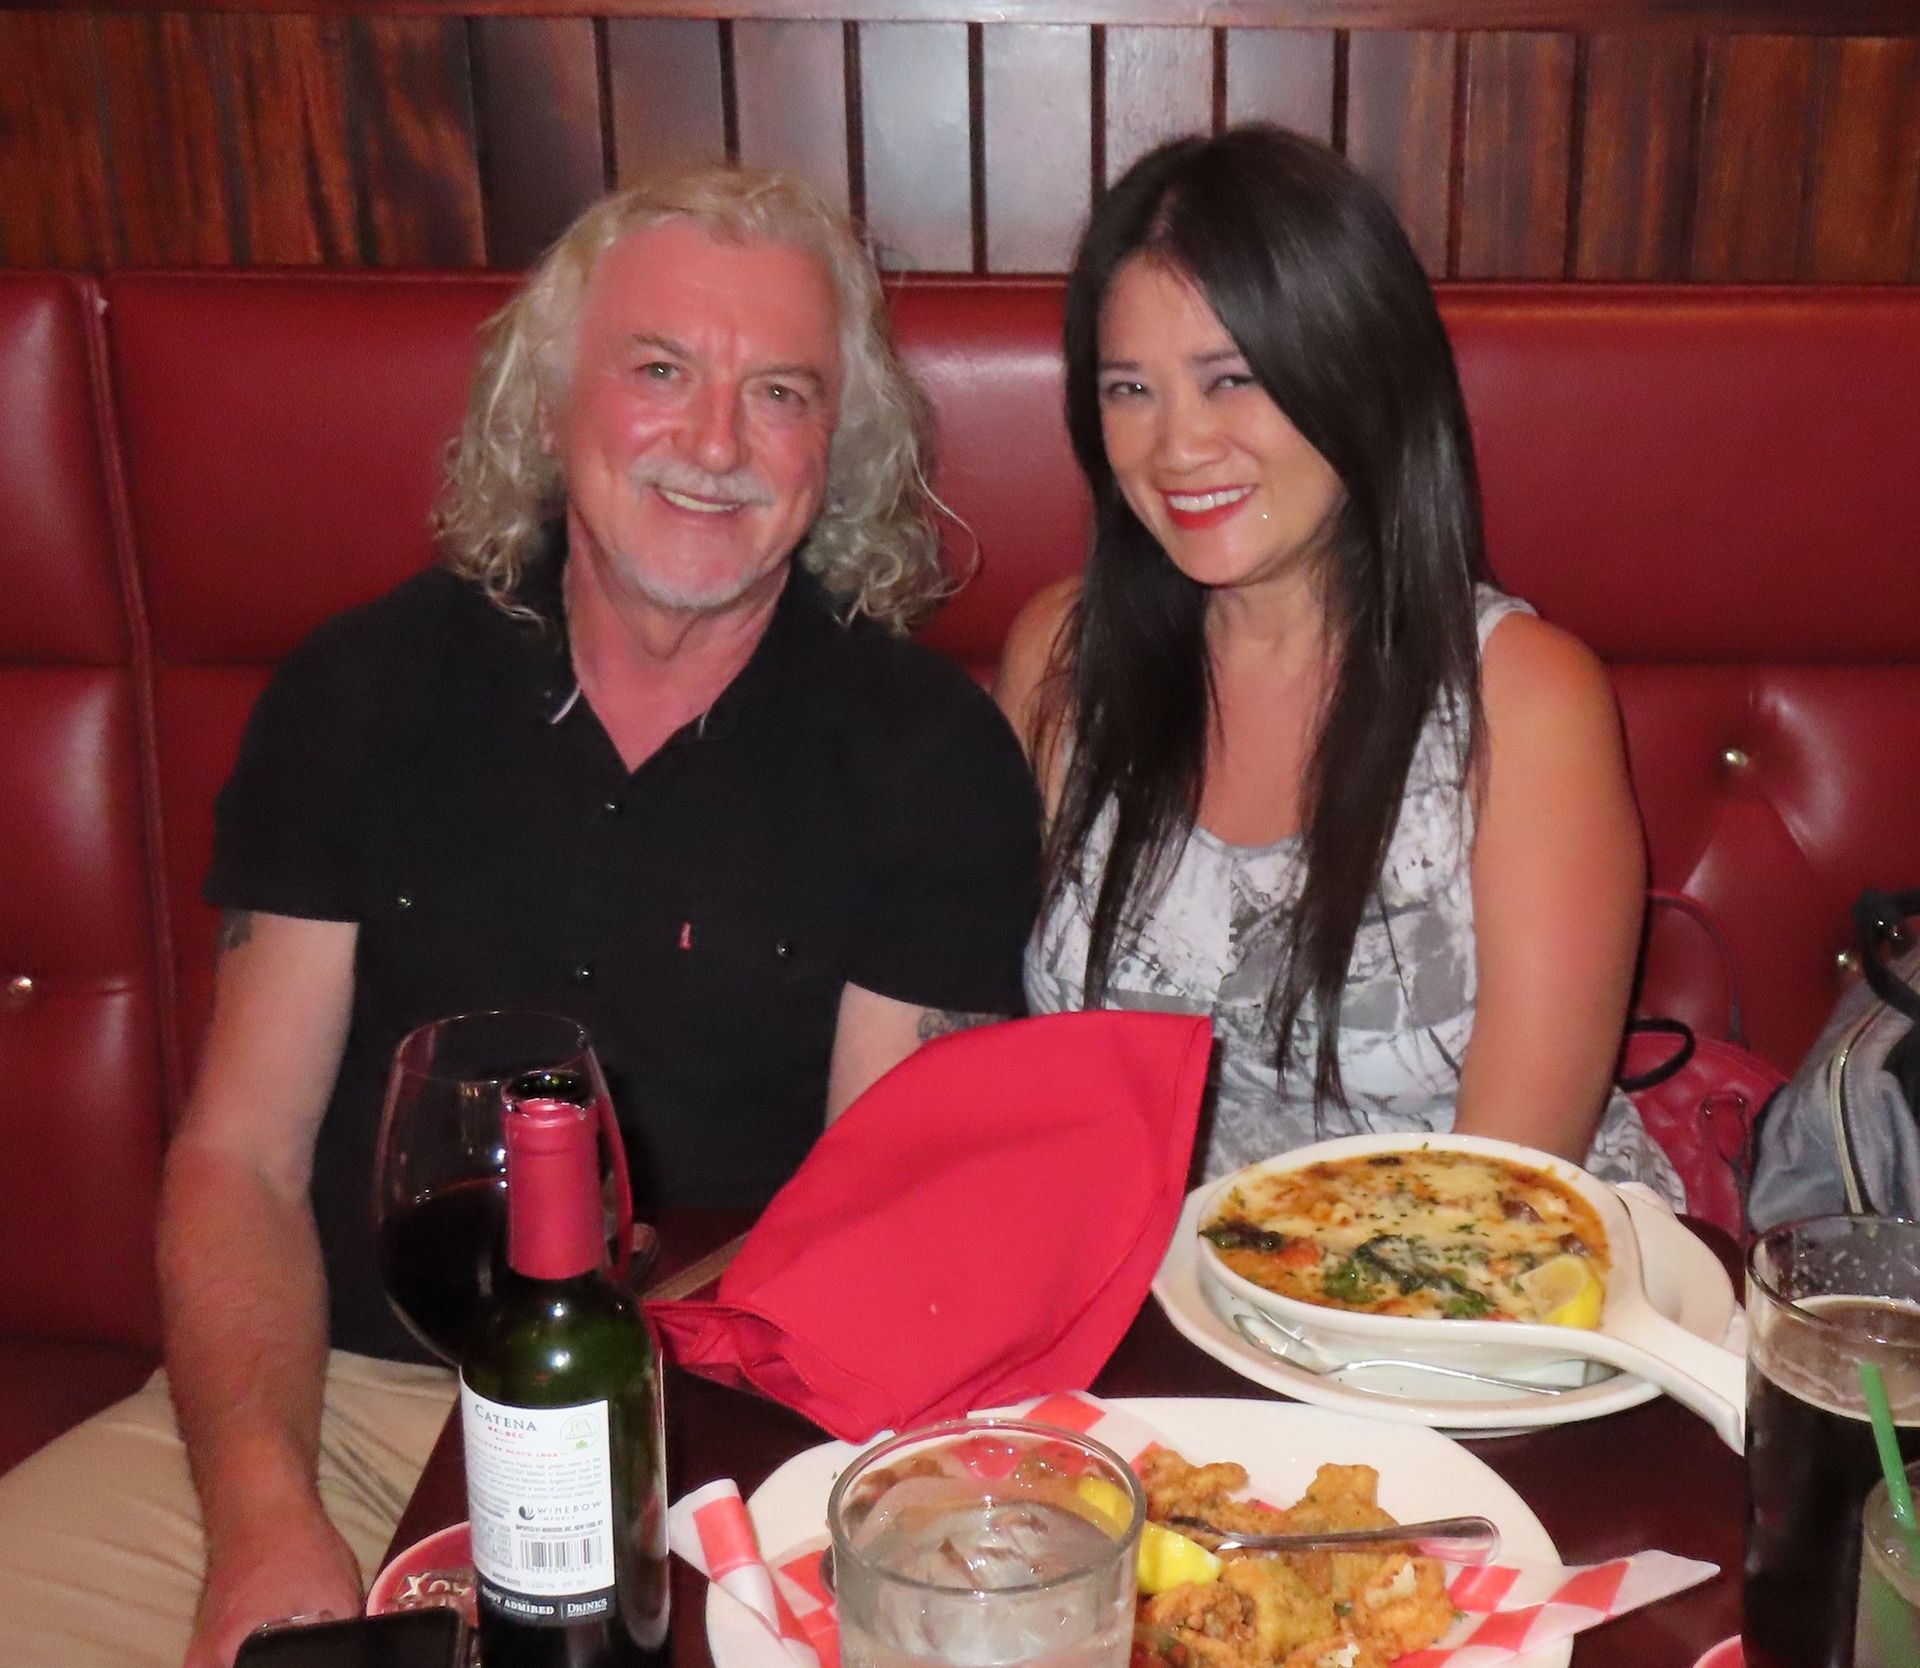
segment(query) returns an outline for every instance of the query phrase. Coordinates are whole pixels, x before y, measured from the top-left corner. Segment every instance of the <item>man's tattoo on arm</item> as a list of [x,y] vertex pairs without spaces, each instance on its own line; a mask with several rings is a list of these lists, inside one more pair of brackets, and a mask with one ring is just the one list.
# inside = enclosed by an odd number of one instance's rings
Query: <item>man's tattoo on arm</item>
[[224,952],[238,948],[249,942],[253,934],[253,912],[242,909],[227,908],[222,910],[217,942],[218,951]]
[[1000,1023],[1010,1016],[1002,1014],[961,1012],[925,1009],[918,1023],[918,1039],[923,1043],[942,1036],[978,1027]]

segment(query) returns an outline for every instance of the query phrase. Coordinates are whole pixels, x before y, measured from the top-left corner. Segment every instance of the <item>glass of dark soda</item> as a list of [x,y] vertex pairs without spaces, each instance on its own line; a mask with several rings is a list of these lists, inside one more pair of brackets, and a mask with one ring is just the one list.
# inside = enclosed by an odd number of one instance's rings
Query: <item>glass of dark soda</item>
[[1863,1216],[1832,1216],[1785,1224],[1762,1235],[1750,1252],[1747,1283],[1748,1381],[1744,1647],[1749,1668],[1849,1668],[1853,1661],[1863,1505],[1881,1473],[1860,1373],[1861,1362],[1874,1362],[1883,1376],[1905,1458],[1920,1461],[1920,1223]]

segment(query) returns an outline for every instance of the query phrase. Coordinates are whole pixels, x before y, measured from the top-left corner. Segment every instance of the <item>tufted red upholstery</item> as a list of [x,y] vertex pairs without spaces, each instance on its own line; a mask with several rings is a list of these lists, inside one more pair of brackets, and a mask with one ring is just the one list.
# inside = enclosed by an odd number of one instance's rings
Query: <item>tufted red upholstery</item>
[[917,379],[933,403],[937,425],[934,489],[955,515],[942,529],[949,568],[975,577],[926,627],[925,639],[987,680],[997,664],[1005,634],[1023,601],[1045,583],[1077,569],[1083,556],[1090,506],[1060,414],[1064,395],[1060,361],[1061,287],[1051,280],[977,282],[927,279],[897,287],[893,314],[900,343]]
[[[1784,1066],[1804,1052],[1834,996],[1847,907],[1864,884],[1912,884],[1920,866],[1920,442],[1920,298],[1909,292],[1591,290],[1553,293],[1493,287],[1456,289],[1445,298],[1483,466],[1491,558],[1504,583],[1591,644],[1614,666],[1657,885],[1690,891],[1713,907],[1734,942],[1754,1043]],[[1704,947],[1684,921],[1663,922],[1650,963],[1645,1006],[1713,1026],[1721,1019]]]
[[151,1239],[162,1125],[156,1045],[158,1001],[155,922],[148,906],[142,684],[144,666],[101,436],[104,427],[95,290],[81,279],[27,275],[0,280],[0,641],[0,1141],[0,1338],[0,1468],[135,1383],[155,1342]]
[[[509,292],[492,276],[200,274],[0,277],[0,800],[0,1446],[0,1467],[130,1385],[150,1362],[155,1333],[150,1241],[161,1132],[181,1098],[206,1008],[213,922],[198,899],[212,806],[249,703],[277,658],[325,614],[376,593],[431,558],[426,519],[440,448],[457,423],[476,326]],[[1621,290],[1459,287],[1445,295],[1481,453],[1493,561],[1504,583],[1595,644],[1615,670],[1657,881],[1706,898],[1733,935],[1754,1041],[1782,1064],[1800,1053],[1832,999],[1846,902],[1863,883],[1920,883],[1920,586],[1913,529],[1920,462],[1920,292]],[[956,513],[948,554],[981,573],[927,632],[934,645],[986,676],[1014,611],[1035,587],[1080,562],[1086,503],[1059,420],[1057,282],[904,280],[895,291],[896,327],[941,419],[937,488]],[[1646,1006],[1715,1024],[1718,972],[1681,926],[1651,946]]]

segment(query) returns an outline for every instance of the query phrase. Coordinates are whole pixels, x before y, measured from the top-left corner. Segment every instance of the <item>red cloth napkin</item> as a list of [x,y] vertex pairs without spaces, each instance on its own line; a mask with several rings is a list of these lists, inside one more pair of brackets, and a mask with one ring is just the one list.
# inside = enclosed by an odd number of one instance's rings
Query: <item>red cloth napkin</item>
[[1138,1311],[1177,1220],[1212,1040],[1207,1019],[1148,1013],[1091,1012],[1049,1016],[967,1031],[925,1046],[876,1083],[826,1131],[796,1175],[775,1197],[720,1282],[714,1299],[648,1305],[673,1357],[691,1370],[787,1404],[846,1441],[1091,1382]]

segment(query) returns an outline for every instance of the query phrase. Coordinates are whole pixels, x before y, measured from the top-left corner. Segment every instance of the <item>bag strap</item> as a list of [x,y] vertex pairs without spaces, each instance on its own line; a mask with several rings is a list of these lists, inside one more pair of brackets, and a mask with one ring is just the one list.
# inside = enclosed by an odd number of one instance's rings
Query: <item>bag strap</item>
[[1637,1016],[1629,1019],[1626,1028],[1627,1036],[1644,1035],[1670,1036],[1678,1039],[1674,1052],[1643,1072],[1633,1073],[1621,1072],[1615,1080],[1618,1087],[1631,1095],[1654,1088],[1676,1076],[1690,1061],[1696,1051],[1696,1038],[1690,1026],[1675,1018]]
[[1717,918],[1706,905],[1682,892],[1663,889],[1650,889],[1647,895],[1649,908],[1668,908],[1686,916],[1702,928],[1718,953],[1722,969],[1728,1012],[1727,1034],[1729,1039],[1742,1047],[1748,1047],[1743,1021],[1737,968],[1731,945]]
[[1871,888],[1864,890],[1855,903],[1852,913],[1863,973],[1872,992],[1895,1011],[1920,1022],[1920,992],[1909,986],[1890,966],[1890,958],[1904,953],[1914,943],[1914,936],[1907,924],[1909,917],[1920,916],[1920,889],[1890,893]]

